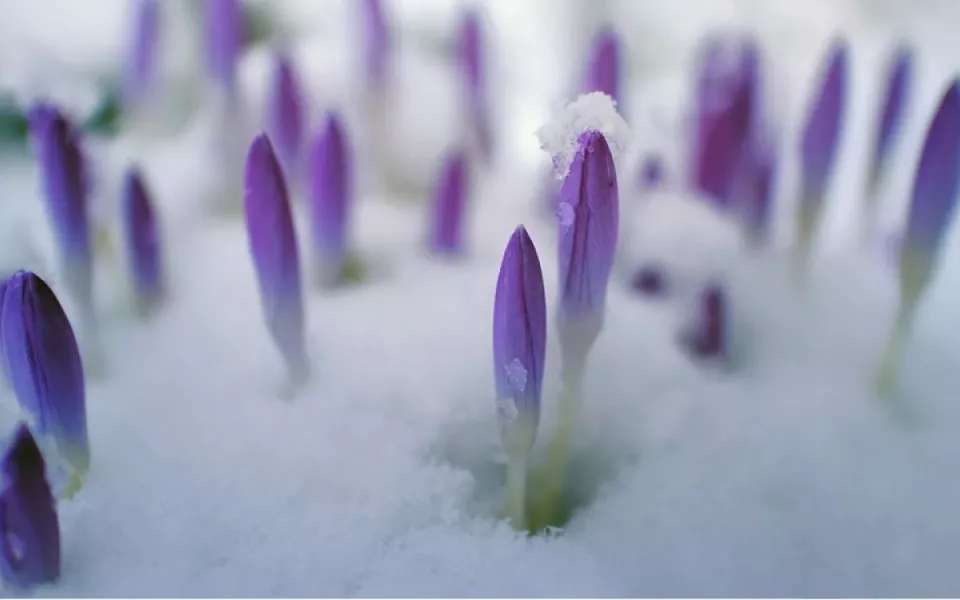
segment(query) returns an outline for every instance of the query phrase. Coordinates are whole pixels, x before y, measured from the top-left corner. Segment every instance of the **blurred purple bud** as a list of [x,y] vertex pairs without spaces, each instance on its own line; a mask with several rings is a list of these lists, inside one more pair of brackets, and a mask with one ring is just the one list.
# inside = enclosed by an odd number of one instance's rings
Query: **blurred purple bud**
[[[893,57],[889,70],[883,105],[878,126],[871,164],[869,168],[869,185],[874,189],[878,183],[881,172],[886,164],[902,120],[908,100],[909,88],[912,75],[912,54],[906,46],[900,46]],[[873,192],[869,199],[873,200]]]
[[697,85],[695,131],[693,157],[693,179],[695,188],[722,207],[729,207],[734,201],[737,164],[745,148],[749,146],[755,133],[759,111],[759,48],[752,39],[737,39],[709,38],[702,49],[701,68]]
[[157,52],[159,43],[161,22],[160,11],[160,5],[158,0],[138,0],[136,8],[134,30],[134,36],[131,42],[124,73],[124,99],[127,104],[135,104],[142,99],[148,96],[154,83],[157,65]]
[[[502,260],[497,283],[494,307],[493,334],[494,373],[497,397],[497,410],[505,447],[509,453],[530,451],[539,419],[546,349],[546,308],[543,278],[537,251],[525,228],[520,226],[513,233],[506,247]],[[519,421],[523,428],[515,429]]]
[[952,220],[956,204],[960,177],[958,166],[960,162],[960,80],[953,80],[945,91],[928,129],[916,172],[905,232],[902,242],[901,263],[901,285],[906,296],[918,297],[928,280],[945,233]]
[[5,583],[14,588],[27,589],[59,580],[61,567],[61,548],[59,524],[53,496],[46,478],[45,463],[41,452],[27,426],[20,422],[2,460],[3,488],[0,494],[0,575]]
[[560,317],[562,323],[584,319],[593,322],[598,331],[603,319],[607,289],[617,245],[619,221],[619,199],[614,160],[604,135],[596,131],[586,131],[578,140],[579,147],[562,187],[558,206]]
[[86,313],[92,311],[93,299],[93,259],[88,210],[88,183],[82,150],[76,131],[58,109],[51,104],[39,103],[33,107],[30,113],[30,129],[39,165],[41,188],[47,214],[59,251],[67,287]]
[[616,103],[619,112],[623,113],[620,96],[621,60],[620,40],[613,28],[609,26],[604,26],[597,33],[594,39],[585,79],[583,93],[601,92],[611,97]]
[[21,407],[31,416],[38,434],[51,436],[55,441],[58,451],[79,474],[87,473],[90,465],[90,452],[88,439],[83,366],[73,329],[56,295],[40,277],[28,271],[20,270],[8,280],[3,304],[2,323],[2,346],[7,375]]
[[308,179],[308,189],[311,214],[313,239],[319,262],[323,263],[328,271],[338,276],[347,257],[349,217],[353,201],[353,161],[350,146],[338,115],[330,112],[311,149]]
[[844,39],[836,39],[830,49],[826,69],[822,76],[807,117],[803,125],[800,155],[801,184],[800,217],[798,221],[798,236],[801,246],[808,246],[819,222],[830,176],[836,164],[842,131],[848,84],[848,46]]
[[391,44],[391,37],[381,0],[363,0],[363,30],[365,41],[365,68],[368,85],[372,88],[379,89],[385,85],[388,74],[388,66]]
[[239,0],[204,0],[203,5],[204,47],[205,65],[209,76],[220,84],[231,95],[236,92],[236,75],[238,58],[241,50],[243,31],[243,9]]
[[303,144],[304,112],[301,90],[291,61],[287,55],[278,55],[275,62],[273,83],[267,105],[267,126],[270,137],[275,145],[276,152],[288,178],[294,178],[299,171],[299,164]]
[[285,361],[294,380],[301,381],[308,376],[308,361],[305,348],[304,317],[297,243],[286,184],[283,173],[267,135],[261,133],[253,141],[250,147],[245,168],[245,219],[250,249],[257,278],[263,311],[267,326]]
[[769,232],[771,215],[773,206],[774,180],[776,166],[775,147],[770,139],[756,142],[744,151],[744,163],[739,167],[741,180],[739,193],[742,203],[744,225],[748,236],[753,243],[758,244],[766,240]]
[[639,185],[642,190],[647,190],[656,188],[663,184],[664,176],[664,169],[662,157],[658,154],[650,154],[642,161],[639,176]]
[[661,267],[653,265],[645,265],[640,267],[634,275],[630,283],[632,288],[642,294],[649,296],[662,296],[666,292],[667,284],[666,277]]
[[149,313],[161,299],[164,291],[164,283],[157,221],[150,196],[140,170],[134,167],[127,171],[124,180],[121,201],[126,247],[129,258],[130,274],[133,285],[138,310],[143,314]]
[[455,254],[463,251],[463,231],[469,192],[469,179],[466,153],[458,150],[449,154],[445,160],[434,195],[429,245],[433,251],[444,254]]
[[705,287],[697,301],[696,312],[693,323],[683,340],[688,351],[698,358],[710,359],[725,358],[727,351],[727,302],[725,292],[719,284],[711,284]]
[[477,143],[485,160],[489,160],[492,150],[492,141],[487,100],[486,72],[485,68],[480,15],[471,9],[463,14],[460,30],[459,43],[459,57],[465,85],[465,102],[473,133]]

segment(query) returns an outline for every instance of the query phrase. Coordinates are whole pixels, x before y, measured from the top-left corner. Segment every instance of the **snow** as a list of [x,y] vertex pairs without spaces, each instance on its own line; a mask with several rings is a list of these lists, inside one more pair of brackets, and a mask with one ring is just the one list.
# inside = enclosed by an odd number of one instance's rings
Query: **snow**
[[579,149],[579,138],[585,131],[599,131],[607,141],[616,161],[629,151],[633,135],[628,125],[617,111],[615,100],[600,91],[587,94],[583,94],[552,116],[537,132],[541,144],[541,148],[551,155],[555,168],[556,179],[562,180],[566,177]]
[[[873,377],[896,306],[896,282],[888,261],[864,250],[854,233],[884,54],[901,34],[917,44],[920,70],[910,113],[884,193],[884,232],[899,227],[923,130],[942,87],[959,63],[950,2],[915,3],[875,8],[865,1],[654,0],[604,3],[629,38],[632,80],[625,96],[634,131],[660,130],[636,141],[680,162],[684,104],[693,47],[701,33],[716,25],[756,28],[767,53],[767,88],[782,129],[785,166],[778,183],[775,245],[755,252],[742,247],[730,223],[672,186],[652,197],[635,191],[632,169],[620,169],[623,242],[603,328],[589,361],[569,473],[581,507],[561,534],[529,538],[514,532],[500,516],[506,458],[500,446],[491,356],[493,294],[503,248],[517,224],[526,224],[543,263],[550,318],[554,319],[556,221],[544,222],[535,188],[544,158],[534,135],[580,68],[564,38],[583,6],[494,0],[485,5],[494,27],[498,137],[506,144],[496,172],[480,179],[473,194],[466,256],[440,261],[425,252],[426,196],[459,115],[448,62],[413,39],[451,34],[449,3],[398,1],[389,5],[404,32],[403,62],[387,158],[421,190],[403,198],[362,164],[353,243],[369,266],[367,282],[331,291],[307,288],[308,349],[315,378],[295,401],[278,399],[285,369],[263,325],[242,222],[204,211],[205,195],[223,184],[209,154],[210,118],[203,113],[181,129],[94,145],[99,202],[109,216],[127,163],[141,161],[160,206],[172,302],[150,322],[133,318],[119,254],[100,260],[98,296],[107,361],[104,377],[87,382],[93,470],[77,498],[59,503],[63,548],[63,578],[39,596],[323,596],[756,595],[958,595],[960,576],[954,564],[960,548],[959,338],[951,325],[960,295],[960,237],[953,227],[938,278],[923,302],[903,367],[900,385],[917,418],[903,424],[873,395]],[[807,291],[798,295],[790,278],[796,126],[825,45],[834,31],[846,31],[852,41],[854,81],[850,121]],[[126,2],[0,1],[3,47],[42,45],[77,69],[94,71],[118,64],[124,42]],[[347,3],[288,2],[284,19],[324,33],[295,43],[294,55],[311,96],[311,124],[330,106],[342,107],[362,158],[379,138],[366,130],[349,63],[353,37],[335,26]],[[4,156],[0,270],[32,267],[61,291],[32,161]],[[736,367],[724,373],[692,363],[676,341],[697,288],[719,278],[731,295]],[[551,327],[535,463],[555,424],[559,371],[556,333]],[[667,263],[669,301],[646,301],[625,286],[636,267],[653,258]],[[252,120],[260,116],[270,54],[261,48],[244,57],[241,75]],[[305,261],[309,240],[300,197],[296,217]],[[29,52],[0,53],[0,65],[15,64]]]

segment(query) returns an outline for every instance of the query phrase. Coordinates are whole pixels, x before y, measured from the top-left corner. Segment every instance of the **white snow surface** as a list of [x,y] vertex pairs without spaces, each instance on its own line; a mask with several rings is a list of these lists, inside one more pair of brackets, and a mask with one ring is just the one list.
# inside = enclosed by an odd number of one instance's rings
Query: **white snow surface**
[[[896,306],[896,280],[888,261],[861,246],[857,233],[864,168],[887,53],[899,35],[916,43],[918,77],[895,168],[885,182],[883,224],[889,230],[899,227],[923,131],[942,88],[960,64],[960,45],[947,17],[953,3],[910,3],[825,0],[636,0],[602,3],[629,47],[625,113],[644,148],[662,150],[675,180],[655,198],[639,196],[630,170],[620,169],[622,250],[610,292],[604,329],[589,360],[583,406],[574,436],[570,476],[591,498],[558,536],[527,538],[499,518],[506,460],[499,445],[491,341],[493,297],[502,250],[517,223],[527,225],[543,263],[551,320],[556,287],[555,222],[544,222],[536,189],[545,156],[534,135],[583,68],[566,41],[588,1],[483,2],[491,27],[489,47],[500,158],[491,172],[478,175],[472,191],[466,256],[439,262],[425,253],[426,202],[398,198],[361,162],[376,138],[364,129],[355,77],[345,57],[357,58],[353,30],[335,25],[356,3],[284,0],[284,18],[301,29],[295,55],[311,99],[311,124],[330,106],[342,107],[358,140],[359,200],[354,216],[354,245],[372,269],[368,282],[331,292],[306,287],[308,343],[314,378],[294,401],[279,399],[284,369],[264,327],[240,215],[211,217],[202,207],[216,174],[206,141],[212,127],[205,116],[165,138],[126,137],[92,149],[101,206],[115,206],[120,174],[132,159],[143,163],[162,219],[171,301],[154,321],[132,318],[121,256],[100,260],[98,296],[107,361],[104,377],[87,382],[93,469],[78,497],[59,503],[64,567],[60,583],[38,590],[38,596],[287,596],[960,595],[960,440],[960,334],[954,325],[960,293],[960,246],[953,226],[936,281],[925,297],[903,365],[900,392],[917,416],[909,425],[897,420],[873,394],[873,378]],[[776,243],[759,251],[742,247],[731,225],[676,189],[693,44],[711,26],[751,27],[764,43],[770,112],[783,127],[783,170],[777,182]],[[798,294],[790,277],[797,122],[824,49],[834,32],[846,32],[853,44],[853,94],[842,152],[808,289]],[[449,39],[456,19],[450,2],[388,2],[402,31],[405,63],[401,107],[403,164],[435,175],[444,137],[457,131],[451,66],[417,39]],[[122,0],[0,0],[2,48],[42,47],[74,68],[97,71],[119,64],[130,11]],[[0,269],[34,268],[61,291],[32,161],[3,158]],[[735,368],[721,372],[692,362],[676,343],[693,293],[709,279],[719,279],[730,294],[735,336]],[[642,299],[623,285],[637,266],[652,259],[664,263],[675,292],[665,300]],[[536,459],[553,430],[559,385],[558,348],[551,328]],[[269,62],[262,48],[244,57],[242,78],[251,114],[259,114]],[[308,224],[296,193],[304,274],[310,263]],[[24,50],[0,54],[0,67],[31,57]]]

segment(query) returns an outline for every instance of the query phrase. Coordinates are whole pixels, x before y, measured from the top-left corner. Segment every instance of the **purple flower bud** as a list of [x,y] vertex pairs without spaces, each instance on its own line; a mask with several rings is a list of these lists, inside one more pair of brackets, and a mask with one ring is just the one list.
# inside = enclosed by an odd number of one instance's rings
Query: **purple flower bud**
[[662,185],[664,178],[664,169],[662,157],[658,154],[651,154],[645,158],[642,162],[639,175],[639,180],[640,188],[644,190],[654,189]]
[[330,113],[311,148],[308,187],[314,245],[321,268],[329,276],[323,276],[325,280],[339,277],[348,253],[348,226],[354,191],[352,155],[343,126],[338,115]]
[[737,164],[745,148],[749,146],[754,136],[759,104],[759,49],[753,40],[729,40],[710,38],[703,47],[701,58],[701,68],[697,85],[696,111],[692,174],[695,188],[722,207],[728,207],[734,203]]
[[2,460],[3,488],[0,492],[0,575],[6,584],[15,588],[23,589],[54,582],[59,579],[61,567],[61,550],[59,524],[53,496],[46,478],[44,459],[26,424],[20,423]]
[[243,11],[239,0],[203,0],[203,11],[205,65],[209,76],[220,84],[232,96],[236,91],[236,74],[238,58],[241,50],[243,30]]
[[897,49],[889,70],[885,98],[876,135],[876,139],[869,171],[869,184],[871,191],[868,197],[868,201],[873,202],[875,189],[879,182],[879,177],[887,161],[908,101],[909,88],[912,75],[912,55],[908,47],[902,46]]
[[432,222],[429,241],[431,249],[436,252],[446,254],[454,254],[463,251],[463,223],[466,217],[466,209],[468,197],[468,174],[467,155],[462,151],[454,151],[445,160],[433,200]]
[[473,132],[484,159],[488,161],[492,150],[492,136],[490,128],[487,99],[480,18],[476,12],[469,10],[463,14],[459,39],[459,56],[465,83],[465,101]]
[[128,170],[124,179],[122,195],[122,211],[125,228],[125,239],[137,308],[143,314],[148,314],[162,298],[164,287],[158,228],[150,196],[139,169],[135,167]]
[[536,249],[525,228],[520,226],[513,233],[506,247],[502,260],[496,289],[493,324],[494,373],[497,397],[497,409],[504,445],[510,454],[528,452],[533,442],[540,413],[541,395],[546,349],[546,309],[544,285],[540,263]]
[[125,68],[124,77],[124,98],[126,103],[135,104],[147,96],[152,90],[156,73],[157,59],[157,52],[160,34],[160,5],[158,0],[138,0],[136,8],[136,20],[134,26],[134,33]]
[[743,202],[742,207],[744,224],[747,235],[753,243],[761,243],[766,240],[769,230],[773,201],[775,166],[775,148],[770,140],[756,142],[745,150],[743,163],[738,169],[742,178],[739,194]]
[[631,280],[631,287],[635,290],[647,296],[662,296],[666,291],[667,284],[666,277],[662,269],[653,265],[645,265],[640,267]]
[[363,0],[363,30],[365,41],[365,67],[367,82],[372,89],[380,89],[386,84],[391,43],[390,32],[388,28],[381,0]]
[[50,104],[39,103],[30,112],[30,128],[36,151],[41,179],[41,188],[47,214],[59,251],[67,289],[75,298],[85,313],[91,314],[93,309],[93,257],[88,210],[88,184],[82,151],[76,131],[56,107]]
[[686,334],[683,341],[687,350],[696,357],[709,359],[722,358],[727,354],[727,303],[724,291],[718,284],[710,284],[702,291],[697,303],[695,318],[690,329]]
[[915,300],[927,283],[946,230],[952,219],[960,186],[960,172],[957,167],[960,162],[960,81],[954,80],[948,87],[929,126],[917,169],[901,252],[901,283],[902,293],[907,301]]
[[619,222],[618,189],[614,161],[606,139],[598,131],[587,131],[580,136],[578,149],[562,186],[558,208],[560,316],[561,323],[585,319],[592,322],[598,333],[603,319],[607,289],[617,244]]
[[846,41],[839,39],[834,42],[830,52],[826,71],[822,78],[803,128],[800,153],[801,187],[800,212],[798,222],[798,238],[801,248],[809,247],[821,216],[829,179],[836,162],[840,143],[848,84],[848,51]]
[[294,382],[302,382],[308,375],[308,360],[305,349],[304,316],[301,287],[298,248],[285,179],[271,143],[266,135],[261,133],[253,140],[248,153],[245,172],[245,218],[250,248],[258,282],[263,311],[268,329],[287,364]]
[[267,105],[267,126],[270,137],[275,145],[277,154],[288,178],[294,178],[298,172],[303,141],[304,111],[301,90],[289,57],[281,54],[276,57],[273,83]]
[[583,93],[601,92],[611,97],[616,103],[618,109],[622,115],[623,109],[620,96],[621,58],[620,41],[614,29],[608,26],[603,26],[594,38],[592,52],[586,74]]
[[18,271],[8,281],[3,303],[2,324],[2,344],[7,376],[22,408],[31,416],[38,434],[51,436],[55,441],[58,451],[80,475],[87,473],[90,463],[90,453],[87,430],[83,366],[73,329],[56,295],[40,277],[28,271]]

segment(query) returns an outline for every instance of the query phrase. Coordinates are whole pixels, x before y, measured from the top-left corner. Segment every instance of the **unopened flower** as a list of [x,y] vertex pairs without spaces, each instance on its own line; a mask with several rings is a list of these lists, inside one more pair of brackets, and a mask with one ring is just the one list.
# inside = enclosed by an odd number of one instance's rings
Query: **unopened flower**
[[661,186],[665,178],[663,161],[661,156],[657,154],[651,154],[642,161],[639,173],[639,185],[642,190],[649,190]]
[[344,127],[338,115],[331,113],[327,117],[310,150],[308,180],[308,191],[311,216],[313,242],[322,283],[332,283],[339,279],[348,256],[349,215],[353,205],[354,181],[352,150],[347,139]]
[[243,9],[239,0],[204,0],[203,5],[204,51],[205,64],[208,76],[220,85],[229,96],[236,94],[237,64],[242,45],[244,21]]
[[308,375],[308,360],[305,348],[304,312],[300,276],[299,255],[287,188],[283,173],[267,134],[259,134],[252,143],[247,158],[245,173],[245,218],[250,250],[257,278],[263,312],[268,329],[288,366],[293,384],[302,383]]
[[0,317],[3,352],[7,375],[21,407],[31,418],[37,434],[52,437],[59,453],[81,477],[89,470],[90,459],[85,402],[85,389],[83,365],[72,326],[55,294],[40,277],[30,271],[18,271],[8,280]]
[[367,85],[373,90],[381,90],[386,84],[388,73],[391,44],[391,38],[381,0],[362,0],[364,50],[363,54]]
[[159,0],[137,0],[135,14],[134,33],[126,60],[123,91],[124,103],[129,106],[135,105],[145,99],[153,92],[156,81],[161,20]]
[[666,292],[667,286],[667,280],[663,269],[656,265],[651,265],[647,264],[640,267],[633,276],[630,282],[631,287],[635,290],[647,296],[660,296]]
[[53,496],[46,478],[46,468],[42,454],[27,426],[21,422],[17,428],[2,460],[3,483],[0,494],[0,575],[6,585],[20,589],[27,589],[59,580],[61,567],[61,548],[59,524]]
[[141,314],[146,315],[154,309],[162,298],[164,290],[164,282],[157,220],[150,195],[139,168],[134,167],[127,171],[124,180],[121,201],[126,247],[136,306]]
[[834,42],[829,54],[826,69],[821,78],[802,129],[800,154],[801,188],[800,209],[797,224],[797,237],[802,255],[807,255],[822,215],[824,202],[831,174],[836,165],[842,131],[848,84],[848,46],[842,38]]
[[620,41],[614,29],[608,26],[603,26],[598,32],[594,39],[585,79],[583,93],[602,92],[611,97],[615,102],[620,112],[623,112],[620,95],[621,85],[621,56]]
[[482,32],[479,14],[469,9],[463,16],[460,29],[459,42],[459,58],[464,80],[465,102],[470,134],[485,161],[489,161],[492,151],[492,139],[488,103],[488,93],[484,60],[484,50],[482,42]]
[[720,285],[714,283],[705,287],[697,300],[694,317],[683,338],[683,342],[687,350],[696,357],[706,359],[721,359],[725,357],[728,349],[727,300],[724,290]]
[[301,90],[292,62],[288,56],[281,54],[276,57],[273,80],[267,104],[267,129],[288,180],[292,181],[298,176],[304,135],[304,108]]
[[868,170],[868,192],[866,198],[869,210],[873,210],[877,202],[876,194],[882,172],[888,162],[908,103],[913,64],[911,51],[905,46],[900,46],[895,53],[889,69],[886,87],[870,163]]
[[463,251],[463,231],[468,199],[469,187],[467,157],[463,151],[454,151],[445,159],[434,195],[432,207],[432,219],[429,242],[431,249],[435,252],[446,254],[454,254]]

